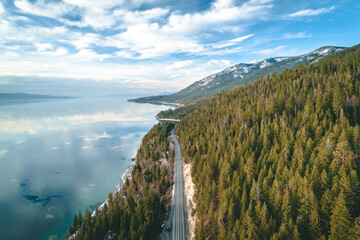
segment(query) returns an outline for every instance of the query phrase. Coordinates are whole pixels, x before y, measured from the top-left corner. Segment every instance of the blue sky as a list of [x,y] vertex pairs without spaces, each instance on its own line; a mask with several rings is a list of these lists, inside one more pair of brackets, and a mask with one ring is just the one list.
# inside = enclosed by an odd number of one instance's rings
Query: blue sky
[[193,82],[239,62],[251,62],[270,57],[299,55],[327,45],[349,47],[359,43],[360,35],[360,1],[356,0],[335,1],[331,0],[218,0],[212,1],[170,0],[0,0],[0,92],[50,93],[59,95],[114,94],[135,93],[146,94],[180,90]]

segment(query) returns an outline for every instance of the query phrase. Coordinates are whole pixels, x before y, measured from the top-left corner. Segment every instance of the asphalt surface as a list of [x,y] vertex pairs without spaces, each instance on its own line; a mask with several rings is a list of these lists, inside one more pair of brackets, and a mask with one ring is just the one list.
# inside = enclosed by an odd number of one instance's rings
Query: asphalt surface
[[168,240],[170,232],[171,240],[183,240],[187,237],[185,236],[184,215],[184,206],[183,183],[183,171],[182,164],[181,149],[178,141],[174,133],[174,130],[172,130],[172,138],[174,143],[175,151],[174,173],[175,173],[174,191],[172,212],[169,221],[165,225],[163,233],[163,239]]
[[181,150],[180,145],[175,135],[174,130],[172,130],[171,135],[174,143],[175,151],[175,155],[174,170],[175,176],[174,189],[173,204],[170,218],[169,219],[164,226],[161,239],[168,240],[170,239],[175,240],[186,240],[185,229],[184,207],[184,203],[185,205],[183,190],[183,172],[182,163]]

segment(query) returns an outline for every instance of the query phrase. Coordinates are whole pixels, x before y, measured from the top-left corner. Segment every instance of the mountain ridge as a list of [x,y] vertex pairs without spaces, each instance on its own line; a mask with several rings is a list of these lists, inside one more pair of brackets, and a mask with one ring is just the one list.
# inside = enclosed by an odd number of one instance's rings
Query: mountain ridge
[[328,46],[324,46],[306,54],[304,54],[297,56],[283,57],[285,56],[267,58],[261,61],[253,63],[239,63],[231,66],[217,73],[215,73],[195,82],[187,87],[175,93],[168,95],[164,95],[145,97],[134,99],[130,99],[129,101],[140,103],[146,103],[169,104],[181,105],[196,101],[213,96],[220,92],[232,89],[253,81],[262,76],[275,72],[281,72],[287,68],[291,68],[301,64],[308,64],[316,62],[324,57],[345,49],[345,47]]

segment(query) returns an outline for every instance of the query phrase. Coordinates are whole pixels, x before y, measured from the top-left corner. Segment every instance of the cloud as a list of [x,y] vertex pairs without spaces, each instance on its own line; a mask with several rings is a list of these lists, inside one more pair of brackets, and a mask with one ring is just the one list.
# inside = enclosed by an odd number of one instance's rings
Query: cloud
[[64,0],[65,4],[66,3],[80,7],[89,8],[101,8],[105,9],[112,8],[115,6],[120,5],[124,3],[124,0],[103,0],[99,1],[95,0],[96,1],[82,0]]
[[62,56],[67,54],[68,52],[68,50],[67,49],[63,47],[60,47],[58,48],[54,51],[45,52],[48,54],[52,56]]
[[159,8],[148,9],[150,10],[140,11],[136,11],[130,12],[132,11],[116,10],[114,11],[114,15],[121,16],[122,16],[123,26],[124,27],[131,25],[134,25],[143,23],[147,23],[151,21],[156,20],[165,16],[169,13],[169,9]]
[[6,56],[13,57],[20,57],[19,54],[16,53],[12,51],[9,51],[5,53]]
[[53,18],[68,25],[83,27],[91,27],[98,30],[107,29],[119,24],[119,23],[126,24],[131,24],[150,21],[148,20],[156,19],[168,13],[168,9],[155,8],[142,11],[132,11],[126,10],[126,5],[130,5],[124,1],[114,0],[91,1],[85,0],[65,0],[62,2],[47,2],[44,0],[40,0],[32,3],[27,0],[17,0],[13,3],[16,7],[26,13],[46,17]]
[[215,44],[211,47],[216,48],[224,48],[238,44],[238,43],[243,41],[253,36],[254,36],[254,34],[251,34],[244,36],[229,40],[230,41],[224,41],[217,44]]
[[97,44],[101,41],[101,37],[99,34],[93,33],[86,33],[74,32],[69,38],[67,42],[72,45],[76,47],[78,49],[88,48],[92,45],[96,45]]
[[284,46],[278,46],[278,47],[271,49],[258,50],[253,52],[254,54],[263,55],[267,55],[275,53],[280,50],[284,48]]
[[203,47],[195,40],[179,34],[169,34],[162,29],[157,23],[150,24],[144,23],[146,24],[138,24],[130,27],[125,31],[117,35],[109,37],[101,44],[104,46],[109,46],[116,47],[123,50],[119,51],[133,58],[142,59],[152,58],[174,53],[197,53],[202,51]]
[[[175,11],[173,6],[154,1],[136,0],[105,0],[101,1],[77,0],[50,1],[45,0],[15,0],[14,4],[16,8],[11,17],[20,20],[12,21],[8,16],[0,19],[0,64],[0,76],[11,75],[39,78],[68,78],[75,81],[80,79],[112,81],[119,83],[126,87],[135,87],[139,85],[148,89],[160,88],[165,85],[170,88],[181,88],[194,81],[202,78],[231,64],[224,55],[245,52],[249,43],[245,40],[255,36],[246,31],[247,27],[255,24],[269,17],[274,6],[273,0],[249,0],[245,1],[225,0],[214,0],[208,6],[202,5],[202,11],[194,12],[182,7]],[[41,17],[52,18],[50,21]],[[16,60],[15,55],[22,56]],[[167,82],[170,78],[175,81]],[[153,4],[157,7],[150,8]]]
[[212,5],[211,9],[207,11],[199,13],[182,15],[177,13],[172,13],[166,26],[164,26],[164,30],[170,33],[181,33],[185,34],[200,31],[206,29],[211,29],[215,30],[223,24],[227,23],[227,24],[236,22],[237,21],[243,21],[252,19],[256,20],[262,16],[266,16],[268,12],[273,6],[272,4],[268,4],[272,1],[251,0],[242,4],[241,6],[234,6],[231,0],[216,0]]
[[110,54],[98,54],[94,51],[91,49],[82,49],[74,56],[80,58],[86,61],[96,60],[103,61],[104,59],[112,57]]
[[49,43],[35,43],[35,47],[36,46],[38,51],[45,51],[51,49],[53,49],[53,45]]
[[60,47],[55,49],[53,45],[49,43],[35,43],[36,48],[37,46],[38,53],[45,55],[52,56],[61,56],[65,55],[69,53],[67,49],[63,47]]
[[283,39],[287,39],[302,38],[308,38],[312,37],[312,34],[308,34],[304,32],[300,32],[298,33],[284,33],[282,36]]
[[218,60],[216,59],[212,59],[208,62],[207,63],[208,66],[216,65],[222,67],[227,67],[232,63],[228,60],[222,59]]
[[[208,47],[212,48],[212,46],[206,46],[199,41],[196,36],[202,32],[211,31],[217,31],[225,24],[233,24],[238,21],[252,20],[256,21],[260,15],[265,16],[272,7],[271,1],[251,0],[242,4],[241,6],[235,6],[232,1],[226,0],[219,0],[214,2],[209,10],[203,12],[191,14],[181,14],[178,12],[172,12],[164,24],[154,23],[149,22],[148,16],[163,16],[168,14],[168,10],[164,9],[157,9],[150,12],[142,12],[132,13],[127,23],[126,30],[114,36],[108,37],[101,45],[115,47],[121,49],[118,54],[119,56],[137,59],[145,59],[164,56],[171,54],[183,53],[192,54],[203,54],[209,53],[213,55],[214,51],[209,51]],[[232,46],[254,35],[252,34],[240,37],[221,44],[214,48],[223,48]]]
[[332,11],[332,10],[336,8],[333,6],[328,8],[312,9],[307,9],[292,13],[287,16],[292,17],[297,17],[310,16],[314,16],[319,15],[323,13],[327,13]]
[[4,19],[2,21],[0,18],[0,36],[2,36],[2,40],[9,42],[14,42],[18,43],[21,42],[22,44],[27,43],[31,44],[31,45],[43,42],[44,40],[48,41],[50,39],[53,41],[61,41],[68,33],[68,29],[63,26],[59,26],[51,28],[44,27],[40,26],[19,26],[12,22],[10,22]]
[[[16,0],[14,4],[24,12],[40,16],[51,17],[64,23],[66,25],[47,30],[43,27],[15,27],[10,25],[10,30],[5,33],[9,40],[14,40],[32,42],[41,42],[45,39],[53,39],[52,44],[59,43],[66,43],[75,46],[78,50],[95,48],[96,46],[117,48],[112,55],[120,58],[141,59],[147,59],[167,56],[173,54],[184,53],[188,54],[217,55],[212,51],[208,51],[212,46],[202,44],[199,34],[210,31],[222,31],[233,28],[240,29],[238,21],[248,22],[248,20],[258,21],[260,15],[264,17],[273,6],[270,0],[250,0],[238,6],[232,0],[217,0],[210,5],[210,9],[202,12],[192,13],[171,12],[166,8],[159,8],[131,11],[125,8],[125,1],[109,0],[102,1],[68,0],[61,2],[47,2],[43,0],[32,2],[25,0]],[[69,26],[74,25],[82,28],[90,26],[97,30],[102,30],[111,28],[119,33],[102,35],[97,32],[88,32],[74,31],[70,33]],[[225,48],[236,44],[252,36],[247,35],[219,44],[216,48]],[[71,20],[67,16],[76,14],[80,17]],[[55,33],[54,29],[62,29],[63,33]],[[43,48],[36,46],[41,53]],[[93,57],[92,60],[104,58]],[[1,27],[6,28],[7,23]],[[141,3],[131,2],[136,5]]]
[[81,22],[79,23],[75,22],[74,25],[77,25],[81,27],[86,27],[88,26],[92,27],[96,29],[106,29],[112,27],[117,21],[116,15],[115,17],[112,12],[106,9],[93,7],[95,8],[86,8],[83,13]]
[[183,67],[188,67],[194,64],[194,60],[185,60],[183,61],[178,61],[172,64],[171,67],[173,67],[174,69],[185,68]]
[[0,1],[0,14],[4,13],[5,11],[2,3]]
[[52,18],[64,16],[66,14],[74,10],[74,8],[70,5],[60,2],[56,3],[50,2],[45,2],[45,0],[39,0],[37,1],[33,4],[29,2],[26,0],[17,0],[13,2],[16,7],[24,12],[29,13],[35,15],[47,17]]
[[[34,15],[52,18],[65,23],[69,25],[75,25],[81,27],[91,26],[96,29],[101,29],[108,28],[114,25],[117,21],[116,17],[111,9],[116,6],[121,5],[122,1],[110,0],[95,1],[77,0],[68,0],[57,2],[50,2],[43,0],[39,0],[33,3],[26,0],[17,0],[13,3],[16,7],[26,13]],[[73,16],[77,20],[69,20],[69,16]]]

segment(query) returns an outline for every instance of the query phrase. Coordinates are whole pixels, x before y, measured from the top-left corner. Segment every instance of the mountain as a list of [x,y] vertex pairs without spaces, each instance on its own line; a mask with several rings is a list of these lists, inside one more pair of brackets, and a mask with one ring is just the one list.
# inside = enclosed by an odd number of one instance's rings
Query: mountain
[[253,81],[262,76],[275,72],[281,72],[287,68],[291,68],[300,64],[307,64],[316,62],[324,57],[345,49],[344,47],[339,47],[327,46],[315,50],[309,53],[303,55],[291,57],[278,57],[270,58],[254,63],[240,63],[232,66],[220,72],[204,78],[194,83],[182,90],[174,94],[146,97],[128,100],[131,101],[141,103],[167,103],[184,104],[212,96],[222,91],[232,89],[236,87]]
[[313,64],[303,65],[261,78],[252,83],[217,95],[187,115],[175,126],[175,130],[182,144],[182,156],[186,162],[191,164],[191,174],[195,188],[193,201],[190,205],[191,216],[195,216],[195,239],[360,239],[360,63],[360,44],[327,57]]

